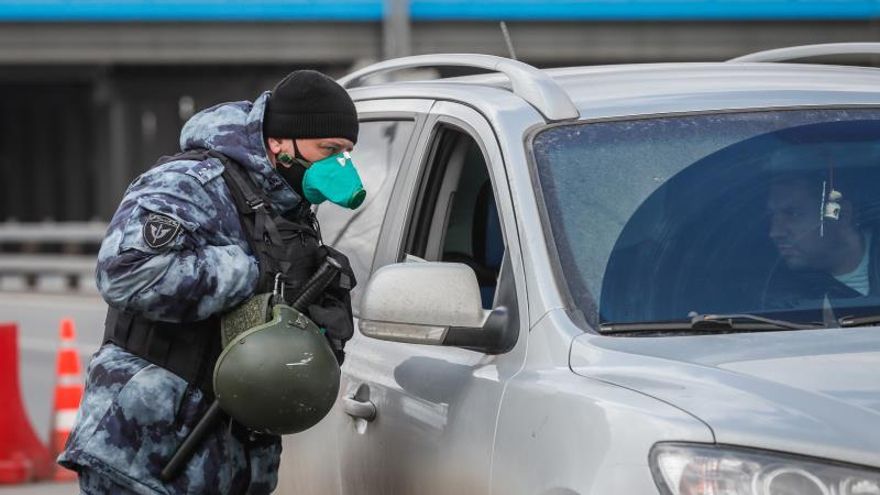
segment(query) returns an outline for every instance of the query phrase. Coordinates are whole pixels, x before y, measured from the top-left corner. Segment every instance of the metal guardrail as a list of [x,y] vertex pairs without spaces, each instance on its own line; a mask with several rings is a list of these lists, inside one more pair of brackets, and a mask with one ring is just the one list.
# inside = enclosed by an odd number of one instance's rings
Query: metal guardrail
[[[58,223],[54,222],[28,223],[7,222],[0,224],[0,245],[4,246],[0,254],[0,290],[19,290],[92,292],[96,290],[94,279],[96,264],[95,246],[100,245],[108,225],[102,222]],[[60,253],[46,251],[48,245],[55,250],[62,249]]]
[[0,274],[7,275],[25,275],[40,274],[71,275],[94,274],[96,266],[96,257],[87,255],[7,254],[0,254]]
[[54,222],[30,223],[6,222],[8,223],[0,223],[0,243],[100,243],[106,232],[107,224],[102,222],[92,222],[58,223]]

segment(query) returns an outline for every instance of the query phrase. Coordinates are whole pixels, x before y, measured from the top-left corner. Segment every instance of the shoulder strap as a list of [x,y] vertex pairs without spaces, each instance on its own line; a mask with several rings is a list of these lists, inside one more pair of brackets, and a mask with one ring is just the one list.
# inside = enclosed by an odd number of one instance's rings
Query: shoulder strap
[[259,288],[271,287],[271,278],[279,268],[273,257],[268,254],[268,244],[281,245],[282,241],[270,211],[269,202],[254,185],[247,173],[240,164],[226,155],[215,150],[203,149],[195,149],[169,156],[162,156],[154,166],[158,166],[172,161],[183,160],[203,161],[211,157],[220,160],[224,167],[222,176],[230,192],[234,204],[239,214],[240,221],[252,251],[257,258],[260,272]]
[[174,161],[182,160],[203,161],[210,157],[220,160],[224,167],[223,177],[229,188],[237,209],[241,215],[254,215],[253,231],[248,230],[247,234],[256,234],[250,239],[263,239],[263,234],[267,234],[273,243],[281,244],[281,238],[268,210],[269,201],[253,186],[252,181],[238,163],[224,154],[214,150],[204,149],[194,149],[173,155],[160,157],[154,166],[157,166]]
[[204,154],[218,159],[224,164],[223,177],[229,187],[239,212],[249,214],[253,213],[267,206],[268,202],[264,196],[254,187],[252,181],[238,163],[227,156],[221,153],[211,150],[207,150]]
[[203,161],[208,157],[210,153],[208,150],[200,149],[195,149],[171,155],[161,156],[152,167],[156,167],[174,161]]
[[241,224],[253,252],[257,258],[260,272],[258,287],[264,290],[272,286],[274,274],[281,270],[277,261],[270,253],[270,245],[282,246],[282,239],[274,220],[269,201],[258,189],[241,165],[224,154],[208,149],[205,154],[219,159],[224,165],[223,177],[238,211]]
[[160,158],[157,165],[177,160],[190,160],[203,161],[209,157],[217,158],[224,166],[223,177],[239,215],[240,221],[252,251],[257,258],[260,272],[258,286],[260,291],[271,290],[274,284],[274,278],[276,273],[286,273],[292,262],[283,255],[285,251],[285,242],[280,230],[281,224],[286,232],[293,231],[312,236],[320,242],[320,235],[314,215],[310,210],[305,212],[305,223],[283,217],[274,212],[270,202],[261,189],[257,187],[245,168],[235,160],[215,150],[199,149]]

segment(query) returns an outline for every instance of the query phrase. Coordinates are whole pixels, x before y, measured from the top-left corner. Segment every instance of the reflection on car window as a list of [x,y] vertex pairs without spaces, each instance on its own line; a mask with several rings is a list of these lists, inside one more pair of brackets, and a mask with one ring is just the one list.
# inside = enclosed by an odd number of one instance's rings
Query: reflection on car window
[[880,110],[799,110],[697,115],[561,126],[542,131],[534,140],[535,159],[561,267],[572,295],[589,323],[681,320],[691,312],[763,314],[794,321],[827,322],[829,312],[838,316],[877,312],[880,287],[880,200],[874,189],[880,182]]
[[329,203],[318,207],[317,214],[321,227],[324,242],[342,251],[348,256],[358,282],[352,293],[353,307],[358,310],[362,292],[370,273],[380,230],[406,147],[414,127],[414,121],[374,121],[360,123],[359,140],[351,155],[367,192],[367,199],[357,210],[351,211]]

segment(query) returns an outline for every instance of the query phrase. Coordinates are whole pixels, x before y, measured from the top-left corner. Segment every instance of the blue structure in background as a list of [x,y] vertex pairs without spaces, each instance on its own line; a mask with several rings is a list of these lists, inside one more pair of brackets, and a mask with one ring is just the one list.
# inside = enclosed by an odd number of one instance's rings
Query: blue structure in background
[[[581,20],[799,20],[820,19],[861,20],[880,17],[880,0],[591,0],[415,0],[411,0],[411,15],[413,20]],[[294,21],[377,21],[383,17],[383,0],[0,0],[0,21],[56,21],[60,22],[77,21]]]
[[414,19],[429,20],[656,20],[755,20],[864,19],[880,16],[880,0],[674,0],[484,0],[480,1],[460,0],[412,0],[412,15]]

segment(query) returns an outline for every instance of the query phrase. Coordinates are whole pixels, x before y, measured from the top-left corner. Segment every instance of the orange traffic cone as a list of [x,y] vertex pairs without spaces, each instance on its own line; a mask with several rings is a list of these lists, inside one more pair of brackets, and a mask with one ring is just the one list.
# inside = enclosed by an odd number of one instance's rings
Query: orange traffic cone
[[[75,422],[77,413],[83,394],[82,372],[79,355],[75,345],[75,331],[73,321],[69,319],[62,319],[60,329],[61,342],[57,359],[53,414],[53,427],[50,437],[50,450],[53,460],[60,454],[64,447]],[[52,479],[60,481],[76,480],[77,474],[56,464]]]

